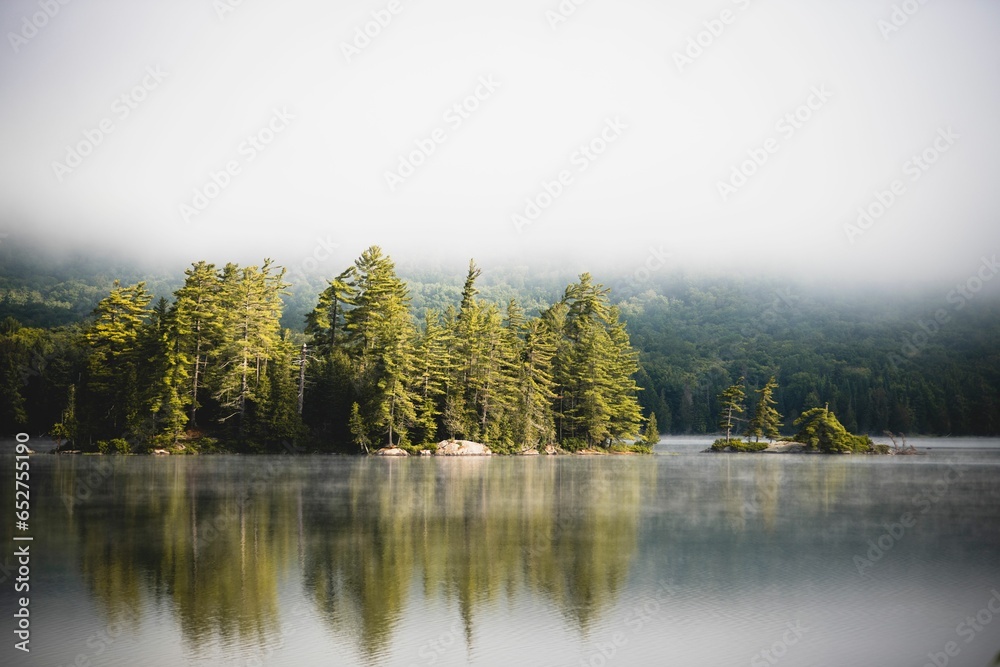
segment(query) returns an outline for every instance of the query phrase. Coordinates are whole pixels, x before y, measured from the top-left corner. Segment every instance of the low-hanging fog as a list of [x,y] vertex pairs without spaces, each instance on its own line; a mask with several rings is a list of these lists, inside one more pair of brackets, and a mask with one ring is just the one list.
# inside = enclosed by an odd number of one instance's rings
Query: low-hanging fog
[[1000,141],[999,8],[995,2],[784,1],[520,0],[492,4],[401,0],[344,3],[244,0],[73,3],[17,0],[0,5],[5,44],[0,48],[0,183],[0,242],[38,242],[50,249],[118,253],[182,266],[195,259],[248,261],[270,256],[295,267],[333,275],[373,242],[404,263],[443,262],[460,270],[470,256],[491,263],[633,272],[653,261],[685,270],[775,272],[848,282],[906,285],[964,280],[1000,249],[995,188]]

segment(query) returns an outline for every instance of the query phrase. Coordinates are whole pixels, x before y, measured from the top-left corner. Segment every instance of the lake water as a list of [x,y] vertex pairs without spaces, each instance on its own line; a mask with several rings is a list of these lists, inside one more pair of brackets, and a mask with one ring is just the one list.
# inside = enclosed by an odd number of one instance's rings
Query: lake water
[[[847,457],[700,454],[712,438],[667,438],[652,457],[563,457],[387,460],[343,457],[98,457],[37,455],[31,458],[30,655],[14,649],[14,547],[12,518],[3,522],[4,553],[0,587],[6,642],[0,649],[3,665],[221,665],[225,666],[392,665],[686,666],[765,665],[900,666],[934,664],[987,667],[1000,650],[1000,440],[913,440],[928,455],[907,457]],[[3,443],[0,489],[11,514],[14,494],[13,446]]]

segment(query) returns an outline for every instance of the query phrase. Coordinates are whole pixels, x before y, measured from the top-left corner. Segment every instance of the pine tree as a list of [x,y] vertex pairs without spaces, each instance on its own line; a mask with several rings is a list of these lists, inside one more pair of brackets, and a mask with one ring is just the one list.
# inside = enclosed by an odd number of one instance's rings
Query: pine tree
[[425,323],[416,345],[414,359],[413,388],[417,398],[416,441],[423,444],[429,444],[437,441],[438,421],[442,411],[441,400],[446,393],[448,374],[448,360],[449,332],[441,325],[439,312],[429,309],[425,314]]
[[67,390],[67,397],[66,406],[62,412],[60,417],[60,421],[54,424],[49,434],[56,440],[57,450],[61,449],[64,438],[69,443],[75,443],[77,439],[78,426],[76,416],[76,385],[70,384]]
[[489,314],[477,297],[475,282],[482,272],[471,260],[464,286],[460,307],[454,322],[453,338],[455,345],[451,353],[455,359],[453,368],[456,374],[452,384],[453,394],[449,395],[446,410],[450,425],[449,431],[455,431],[467,438],[478,440],[484,439],[481,429],[481,393],[487,372],[486,361],[488,342]]
[[183,352],[174,317],[176,310],[168,311],[166,300],[161,298],[154,308],[146,334],[145,355],[146,378],[149,385],[149,412],[153,420],[152,427],[154,434],[166,436],[171,443],[176,443],[189,418],[187,408],[192,398],[188,390],[191,361]]
[[660,436],[655,413],[651,413],[643,434],[643,442],[648,445],[653,446],[659,442]]
[[349,428],[356,442],[366,454],[370,452],[369,446],[371,442],[368,434],[369,430],[362,417],[359,404],[356,402],[352,404],[349,422]]
[[260,268],[254,266],[242,268],[230,263],[224,268],[221,279],[220,304],[223,310],[223,333],[217,356],[216,375],[214,379],[215,397],[225,411],[219,419],[224,422],[238,416],[240,437],[245,434],[247,408],[250,403],[263,404],[266,398],[263,393],[267,385],[263,382],[269,361],[275,356],[280,340],[281,295],[287,286],[283,279],[285,269],[273,267],[271,260],[266,260]]
[[616,307],[609,310],[609,326],[608,331],[611,342],[613,355],[609,362],[611,366],[612,387],[611,404],[611,438],[615,441],[624,441],[631,440],[638,436],[643,421],[638,396],[639,388],[635,380],[640,368],[638,352],[633,349],[624,322],[620,320],[620,312]]
[[298,408],[298,394],[297,381],[298,369],[296,365],[298,348],[292,340],[292,336],[290,330],[284,330],[278,343],[273,351],[271,361],[266,366],[266,376],[268,385],[267,400],[262,402],[257,427],[259,431],[258,439],[266,446],[273,450],[282,444],[297,442],[303,436],[303,427]]
[[313,346],[320,355],[329,354],[340,340],[344,326],[346,307],[354,304],[355,289],[352,280],[357,276],[353,265],[328,282],[328,287],[320,294],[317,306],[307,316],[305,333],[311,337]]
[[638,435],[642,419],[634,376],[638,369],[638,357],[631,345],[619,312],[608,304],[609,290],[593,282],[589,273],[580,275],[580,282],[567,287],[560,308],[552,307],[543,315],[554,331],[559,331],[566,343],[557,348],[555,371],[558,395],[557,412],[560,440],[571,448],[584,444],[588,446],[608,446],[615,442],[633,439]]
[[742,421],[739,416],[745,412],[745,392],[743,388],[745,380],[741,377],[736,384],[732,385],[719,394],[719,399],[721,406],[721,416],[719,427],[726,431],[726,441],[730,441],[733,428],[738,421]]
[[519,371],[517,379],[517,401],[514,413],[516,418],[515,441],[522,449],[528,449],[551,443],[555,440],[555,424],[552,404],[556,396],[554,389],[553,364],[555,353],[555,336],[542,319],[533,319],[527,323],[524,343],[521,348]]
[[193,427],[198,425],[197,412],[201,407],[199,393],[202,387],[209,359],[220,342],[224,315],[220,303],[221,280],[213,265],[200,260],[185,270],[185,284],[174,293],[175,301],[172,307],[171,319],[177,344],[175,353],[184,357],[189,364],[188,375],[191,384],[188,390],[189,424]]
[[414,363],[413,346],[415,331],[408,309],[409,297],[405,284],[396,276],[394,264],[378,246],[372,246],[354,263],[356,272],[354,308],[346,313],[347,346],[359,399],[360,423],[369,431],[391,445],[407,443],[407,430],[416,420],[415,399],[411,386]]
[[139,377],[142,364],[140,342],[149,315],[148,306],[152,297],[146,290],[143,282],[124,288],[116,281],[109,296],[100,301],[94,312],[95,321],[83,336],[90,350],[85,394],[81,412],[87,415],[87,423],[82,425],[87,435],[93,437],[135,437],[142,433],[141,422],[145,416]]
[[773,398],[774,391],[778,386],[776,379],[772,376],[762,389],[757,390],[758,400],[753,416],[749,421],[746,433],[747,437],[754,437],[756,442],[762,436],[772,441],[778,437],[781,424],[781,416],[775,408],[776,402]]

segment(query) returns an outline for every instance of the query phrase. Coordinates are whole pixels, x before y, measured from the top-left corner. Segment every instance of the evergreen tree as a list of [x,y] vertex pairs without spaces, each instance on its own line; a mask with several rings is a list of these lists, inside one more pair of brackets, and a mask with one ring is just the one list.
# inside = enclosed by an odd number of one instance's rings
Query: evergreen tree
[[377,246],[371,246],[355,263],[355,307],[346,313],[347,344],[359,399],[360,423],[366,430],[390,445],[407,443],[407,429],[416,421],[415,397],[410,385],[414,366],[414,329],[408,309],[409,297],[405,284],[396,276],[394,264]]
[[142,422],[146,417],[139,378],[143,363],[140,342],[149,314],[148,308],[151,298],[143,282],[124,288],[117,281],[108,297],[101,300],[95,310],[95,320],[84,336],[90,350],[87,367],[86,392],[83,412],[87,417],[83,427],[87,436],[99,438],[118,437],[134,438],[143,434]]
[[265,376],[267,384],[266,400],[261,401],[258,410],[259,415],[256,426],[258,430],[257,441],[272,450],[276,450],[282,444],[297,442],[303,435],[303,426],[298,409],[297,365],[298,347],[293,343],[290,330],[284,330],[272,353],[271,360],[267,365]]
[[775,408],[776,402],[773,398],[774,391],[778,386],[776,379],[772,376],[762,389],[755,391],[759,395],[753,417],[749,421],[746,433],[747,437],[754,437],[756,442],[762,436],[772,441],[779,437],[779,429],[782,425],[781,416]]
[[620,441],[633,440],[639,433],[643,419],[638,398],[639,387],[635,379],[640,369],[638,352],[632,348],[625,324],[620,318],[620,312],[616,307],[609,310],[609,334],[613,356],[610,360],[612,384],[610,428],[612,441]]
[[183,352],[174,317],[176,310],[168,312],[166,300],[161,298],[153,310],[146,335],[144,366],[149,395],[148,402],[153,434],[165,436],[171,443],[176,443],[189,418],[187,408],[192,399],[189,388],[191,361]]
[[311,337],[312,345],[319,354],[329,354],[338,343],[344,327],[346,307],[354,304],[355,287],[352,282],[356,275],[353,265],[328,282],[328,287],[320,294],[317,306],[307,316],[305,333]]
[[352,404],[349,422],[349,427],[355,441],[362,449],[366,453],[370,452],[369,447],[371,443],[369,436],[369,428],[365,423],[361,413],[359,404],[356,402]]
[[737,383],[724,390],[718,397],[721,405],[721,416],[719,428],[725,430],[727,443],[731,438],[731,434],[733,429],[737,422],[742,421],[739,416],[745,412],[745,392],[743,388],[744,382],[744,378],[741,377]]
[[555,353],[555,336],[542,319],[534,319],[527,323],[524,343],[521,348],[519,371],[517,379],[517,400],[514,412],[515,418],[515,440],[521,449],[528,449],[552,443],[555,439],[555,430],[553,402],[556,397],[554,389],[553,364]]
[[448,376],[448,350],[450,339],[449,331],[441,325],[439,312],[429,309],[425,314],[425,324],[415,347],[413,384],[414,392],[417,398],[417,416],[416,420],[417,434],[416,442],[427,444],[437,442],[438,420],[442,412],[441,400],[446,393]]
[[638,358],[631,345],[619,312],[608,304],[609,290],[593,282],[589,273],[580,275],[580,282],[567,287],[560,308],[551,308],[542,316],[565,338],[565,345],[559,346],[555,365],[558,396],[557,414],[561,441],[573,448],[583,444],[587,446],[608,446],[614,442],[635,439],[642,421],[634,376],[638,369]]
[[801,428],[792,440],[805,444],[809,450],[827,453],[868,453],[874,450],[874,446],[869,437],[850,434],[828,407],[820,408],[816,407],[804,412],[793,422]]
[[76,386],[72,384],[68,386],[66,406],[61,415],[60,421],[54,424],[49,434],[56,440],[57,449],[61,449],[64,438],[69,443],[75,443],[77,436],[76,403]]
[[660,441],[660,436],[655,413],[651,413],[650,417],[645,427],[645,430],[643,436],[643,442],[651,446],[655,445]]
[[214,378],[215,396],[224,411],[219,420],[224,422],[238,416],[238,430],[241,438],[246,434],[247,406],[252,403],[258,412],[266,401],[266,380],[267,365],[277,354],[280,341],[281,294],[287,286],[283,279],[285,268],[274,268],[270,259],[265,261],[262,266],[241,268],[234,264],[228,264],[223,270],[221,278],[220,305],[223,310],[223,332],[217,355],[216,374]]
[[185,284],[174,293],[175,301],[172,307],[171,318],[176,345],[174,353],[190,364],[187,373],[190,383],[186,402],[189,408],[189,422],[192,427],[198,426],[197,413],[201,406],[199,393],[202,387],[209,359],[220,343],[224,318],[221,301],[221,280],[213,265],[200,260],[185,270]]

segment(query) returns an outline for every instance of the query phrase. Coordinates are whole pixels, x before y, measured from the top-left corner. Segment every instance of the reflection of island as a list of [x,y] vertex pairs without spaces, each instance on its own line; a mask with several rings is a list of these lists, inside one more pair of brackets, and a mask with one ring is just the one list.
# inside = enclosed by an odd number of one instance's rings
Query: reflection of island
[[[95,597],[112,621],[123,615],[135,622],[144,597],[169,603],[186,638],[194,650],[215,638],[261,643],[278,631],[277,579],[280,570],[295,559],[296,498],[287,487],[263,487],[248,494],[246,482],[218,472],[200,472],[190,461],[163,462],[151,477],[139,474],[116,475],[99,489],[99,494],[75,506],[68,520],[78,530],[81,570]],[[70,483],[79,472],[63,466],[56,472]],[[166,485],[150,496],[150,482]],[[172,470],[164,473],[161,466],[172,465]]]
[[[76,535],[81,572],[108,618],[138,627],[144,599],[171,610],[194,653],[214,643],[266,645],[279,633],[282,622],[279,601],[282,575],[301,571],[304,590],[333,632],[356,638],[362,652],[370,656],[390,646],[394,627],[403,614],[438,599],[459,612],[469,646],[476,635],[476,611],[507,599],[545,600],[584,634],[600,613],[616,603],[636,552],[641,501],[656,496],[656,468],[643,459],[539,459],[337,460],[337,476],[315,473],[328,459],[284,459],[275,464],[238,465],[231,459],[131,461],[109,473],[88,499],[66,509],[65,520]],[[94,463],[64,459],[56,469],[55,488],[70,491]],[[425,600],[412,599],[422,589]]]
[[439,596],[456,605],[464,622],[467,643],[473,640],[475,608],[518,593],[545,596],[583,631],[600,611],[613,603],[624,582],[636,547],[640,501],[644,493],[655,493],[655,468],[636,460],[558,462],[543,460],[483,460],[427,461],[414,466],[391,461],[361,461],[349,481],[348,507],[337,497],[305,513],[306,530],[310,534],[305,567],[306,588],[334,628],[348,627],[361,637],[363,650],[373,653],[387,643],[395,620],[402,614],[413,578],[418,576],[426,598]]

